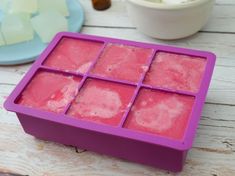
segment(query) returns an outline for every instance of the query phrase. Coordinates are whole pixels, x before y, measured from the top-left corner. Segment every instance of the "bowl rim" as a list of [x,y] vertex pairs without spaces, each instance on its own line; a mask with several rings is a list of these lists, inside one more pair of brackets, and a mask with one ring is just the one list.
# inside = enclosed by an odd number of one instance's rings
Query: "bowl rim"
[[156,9],[169,10],[173,10],[189,8],[204,4],[209,2],[213,2],[216,0],[197,0],[185,3],[179,4],[166,4],[154,2],[143,0],[126,0],[133,4],[149,8]]

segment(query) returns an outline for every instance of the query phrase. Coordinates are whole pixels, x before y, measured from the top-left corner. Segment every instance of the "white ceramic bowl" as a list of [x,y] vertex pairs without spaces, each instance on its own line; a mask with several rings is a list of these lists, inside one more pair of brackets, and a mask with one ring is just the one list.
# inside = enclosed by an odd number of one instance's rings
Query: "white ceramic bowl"
[[127,9],[129,16],[136,27],[140,31],[152,37],[162,39],[177,39],[186,37],[191,35],[199,31],[206,23],[210,15],[213,8],[214,0],[198,0],[186,3],[178,4],[168,4],[156,3],[143,0],[127,0]]

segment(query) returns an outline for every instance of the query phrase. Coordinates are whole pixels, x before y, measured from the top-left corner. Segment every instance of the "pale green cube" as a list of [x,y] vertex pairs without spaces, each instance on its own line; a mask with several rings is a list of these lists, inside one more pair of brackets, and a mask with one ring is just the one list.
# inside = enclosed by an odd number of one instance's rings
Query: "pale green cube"
[[5,45],[5,41],[4,41],[1,31],[0,34],[0,46],[1,46]]
[[49,11],[51,10],[55,10],[59,12],[64,16],[69,16],[69,9],[68,11],[67,1],[65,0],[38,0],[38,4],[39,12]]
[[18,43],[27,41],[32,40],[34,36],[34,32],[32,26],[30,22],[30,18],[29,14],[19,13],[21,14],[9,14],[7,15],[3,18],[1,27],[2,33],[4,37],[6,44],[9,44],[7,45]]
[[34,13],[38,11],[38,4],[37,0],[12,0],[10,7],[10,8],[9,12],[12,13],[22,13],[20,12],[27,13]]
[[0,0],[0,10],[5,11],[7,11],[7,9],[9,5],[10,1],[8,0]]
[[66,31],[68,30],[68,26],[66,18],[58,12],[56,11],[45,11],[34,17],[31,20],[32,25],[34,29],[44,43],[47,43],[51,41],[55,34],[62,31]]

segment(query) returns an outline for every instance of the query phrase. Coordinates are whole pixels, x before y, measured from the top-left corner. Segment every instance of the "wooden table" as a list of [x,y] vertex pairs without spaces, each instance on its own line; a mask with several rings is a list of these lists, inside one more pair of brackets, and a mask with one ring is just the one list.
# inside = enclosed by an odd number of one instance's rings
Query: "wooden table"
[[[217,0],[214,10],[212,18],[206,27],[198,33],[188,38],[175,41],[163,41],[150,38],[140,33],[133,27],[128,18],[125,8],[125,2],[121,0],[113,0],[112,8],[106,11],[101,12],[95,11],[91,8],[90,1],[86,0],[81,0],[85,10],[86,16],[86,21],[82,33],[101,35],[146,42],[170,44],[184,47],[208,50],[214,52],[218,57],[213,78],[204,108],[197,134],[193,147],[189,152],[183,172],[177,175],[235,176],[235,0]],[[121,176],[128,175],[137,176],[174,175],[173,173],[142,165],[98,154],[88,151],[83,151],[76,148],[39,140],[24,133],[14,113],[7,112],[2,105],[8,95],[28,70],[31,64],[18,66],[0,67],[0,175],[4,172],[33,176],[42,176],[92,175],[107,176],[116,175]]]

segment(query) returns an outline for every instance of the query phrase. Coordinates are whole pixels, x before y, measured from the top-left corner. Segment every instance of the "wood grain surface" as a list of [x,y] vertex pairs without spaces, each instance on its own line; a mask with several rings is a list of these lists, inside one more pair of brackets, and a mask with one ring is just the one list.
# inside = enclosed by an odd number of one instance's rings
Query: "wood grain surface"
[[109,10],[101,12],[95,11],[92,8],[89,0],[80,0],[85,10],[86,20],[83,28],[82,33],[106,36],[145,42],[168,44],[190,48],[208,50],[213,52],[218,56],[215,70],[205,105],[195,141],[192,148],[189,152],[183,172],[176,174],[150,167],[103,155],[98,154],[90,151],[81,150],[73,147],[39,140],[24,133],[15,114],[6,111],[3,107],[3,103],[9,94],[27,71],[31,64],[7,67],[0,66],[0,176],[62,176],[85,176],[89,175],[104,176],[109,176],[113,175],[122,176],[158,176],[173,175],[192,176],[196,175],[205,176],[235,176],[235,0],[217,0],[215,6],[210,22],[198,33],[190,37],[175,41],[163,41],[150,38],[138,32],[129,21],[125,7],[125,1],[121,0],[112,0],[112,6]]

